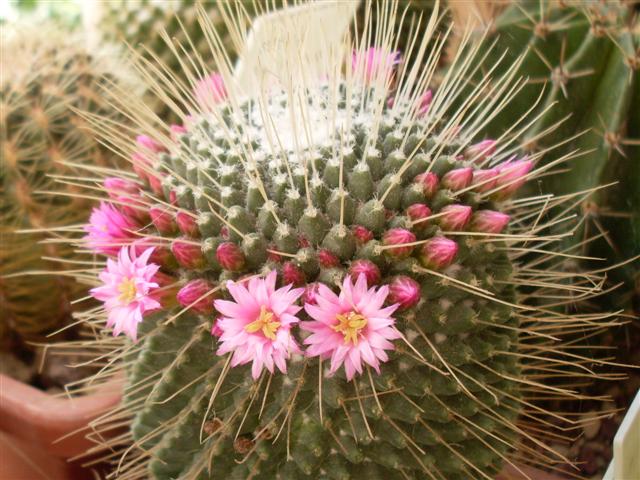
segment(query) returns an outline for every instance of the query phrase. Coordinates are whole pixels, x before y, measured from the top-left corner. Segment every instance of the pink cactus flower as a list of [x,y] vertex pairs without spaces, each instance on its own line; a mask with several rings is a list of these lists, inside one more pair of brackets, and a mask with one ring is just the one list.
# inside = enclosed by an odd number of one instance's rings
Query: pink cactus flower
[[116,336],[123,332],[135,342],[137,338],[137,325],[143,321],[144,314],[161,308],[161,304],[150,295],[158,285],[154,278],[160,266],[148,262],[154,248],[149,248],[139,256],[135,255],[134,247],[123,247],[119,252],[117,260],[108,259],[106,269],[98,276],[104,285],[91,289],[90,293],[95,298],[105,303],[105,308],[108,314],[107,326],[113,328],[113,335]]
[[415,177],[414,181],[418,183],[422,186],[425,197],[429,199],[433,197],[437,191],[439,186],[439,180],[437,175],[431,171],[427,173],[420,174]]
[[187,282],[177,293],[177,299],[180,304],[181,305],[201,314],[209,314],[213,312],[213,305],[214,293],[212,293],[214,286],[205,280],[201,279],[198,279]]
[[420,284],[408,276],[400,275],[393,278],[389,286],[389,301],[398,304],[400,310],[404,310],[413,307],[419,302],[421,295]]
[[423,93],[419,99],[419,105],[418,116],[425,116],[428,111],[432,102],[433,96],[432,90],[428,89]]
[[199,231],[198,226],[196,220],[193,215],[184,211],[178,211],[176,214],[176,223],[180,231],[185,235],[192,237],[199,237]]
[[211,330],[211,335],[217,338],[221,337],[223,333],[223,332],[219,326],[219,323],[221,319],[221,317],[214,319],[214,321]]
[[320,283],[314,282],[309,284],[305,287],[305,291],[302,298],[304,303],[313,304],[317,304],[317,299],[318,291]]
[[302,309],[294,304],[304,292],[304,288],[292,289],[290,285],[275,290],[277,272],[273,271],[264,278],[254,277],[245,282],[227,281],[227,287],[234,301],[216,300],[214,306],[223,316],[215,323],[222,332],[220,339],[221,344],[217,351],[218,356],[233,352],[231,367],[252,362],[252,377],[257,380],[264,367],[273,374],[275,365],[283,374],[287,371],[286,363],[292,353],[301,353],[291,331],[292,327],[298,323],[300,319],[295,315]]
[[481,193],[493,190],[496,186],[498,171],[495,167],[490,169],[478,169],[473,172],[473,180],[474,190]]
[[204,258],[200,244],[195,244],[185,239],[178,238],[173,241],[171,245],[171,250],[175,258],[182,267],[189,269],[200,269],[204,264]]
[[217,247],[216,254],[216,258],[222,267],[223,269],[235,272],[240,271],[244,268],[246,261],[245,256],[241,248],[233,242],[223,242]]
[[161,144],[147,135],[140,135],[136,137],[136,142],[142,149],[150,152],[157,153],[166,151],[166,148]]
[[470,220],[472,214],[472,210],[471,206],[456,204],[444,206],[440,212],[441,216],[437,219],[442,229],[450,231],[458,231],[463,230]]
[[361,246],[365,244],[374,238],[373,234],[370,230],[365,227],[361,225],[356,225],[352,227],[352,232],[355,238],[357,245]]
[[306,277],[303,271],[297,266],[292,262],[285,262],[282,267],[282,280],[285,285],[289,285],[290,284],[296,286],[304,285],[306,281]]
[[93,209],[90,217],[89,224],[83,228],[88,233],[84,238],[89,248],[96,252],[108,255],[116,255],[122,246],[130,244],[135,237],[134,233],[138,228],[137,223],[112,205],[104,202],[101,202],[99,207]]
[[497,143],[496,140],[491,139],[487,139],[470,146],[465,150],[465,156],[470,160],[476,163],[482,163],[488,158],[492,156],[495,152]]
[[208,76],[198,81],[195,87],[194,92],[196,100],[201,109],[206,110],[212,108],[216,104],[223,102],[227,97],[227,93],[222,75],[217,73],[213,73]]
[[489,210],[479,210],[473,214],[471,221],[471,230],[477,232],[494,233],[498,233],[502,232],[509,222],[510,216],[501,212]]
[[379,48],[371,47],[363,52],[354,51],[352,55],[352,69],[355,76],[362,76],[367,83],[375,82],[379,78],[386,79],[391,73],[394,67],[399,64],[401,59],[400,52],[389,52]]
[[363,259],[359,259],[352,262],[349,268],[349,273],[354,281],[358,279],[360,275],[364,275],[368,285],[375,285],[379,283],[381,279],[381,273],[377,265],[369,260]]
[[408,230],[400,228],[392,228],[384,233],[382,240],[383,245],[388,246],[399,245],[398,247],[385,249],[385,254],[396,259],[402,259],[408,257],[412,252],[415,246],[407,245],[416,241],[416,238],[415,234]]
[[177,227],[172,214],[173,209],[163,205],[154,205],[149,209],[149,213],[152,223],[161,234],[170,234],[175,233]]
[[470,167],[465,167],[452,170],[448,172],[443,176],[442,181],[442,185],[446,188],[450,189],[454,191],[463,189],[470,185],[472,181],[473,177],[473,169]]
[[179,136],[187,133],[187,128],[182,125],[172,124],[171,126],[170,124],[170,129],[172,136],[172,137],[175,141]]
[[117,177],[109,177],[104,179],[103,185],[109,197],[115,199],[123,195],[135,195],[139,194],[140,190],[138,183],[130,180]]
[[510,160],[499,165],[498,166],[498,174],[496,183],[497,187],[502,187],[496,194],[496,198],[503,199],[509,197],[519,189],[526,181],[526,176],[532,169],[535,163],[527,158],[515,161]]
[[439,236],[437,236],[428,240],[421,246],[419,258],[422,264],[427,268],[438,270],[444,269],[452,263],[458,251],[458,246],[456,242],[447,238]]
[[432,214],[431,210],[426,204],[416,203],[408,207],[406,211],[406,215],[414,222],[416,222],[413,229],[418,228],[422,229],[430,224],[428,220],[427,220]]
[[305,304],[305,311],[314,321],[301,322],[301,328],[312,333],[303,341],[308,347],[305,353],[309,356],[319,356],[331,360],[329,373],[334,374],[343,364],[347,380],[352,380],[356,373],[363,374],[363,363],[368,364],[379,373],[380,363],[388,361],[387,350],[394,350],[393,340],[401,338],[401,334],[395,327],[395,320],[391,315],[399,308],[397,304],[382,308],[389,293],[389,286],[367,288],[367,282],[364,275],[360,275],[354,285],[352,278],[348,275],[344,280],[340,294],[336,294],[323,284],[318,287],[317,304]]

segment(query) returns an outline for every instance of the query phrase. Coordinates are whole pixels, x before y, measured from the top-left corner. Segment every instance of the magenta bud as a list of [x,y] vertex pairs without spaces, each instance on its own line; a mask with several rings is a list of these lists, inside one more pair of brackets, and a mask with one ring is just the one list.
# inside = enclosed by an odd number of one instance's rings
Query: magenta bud
[[422,264],[426,267],[432,269],[443,269],[451,264],[456,255],[458,250],[458,246],[456,242],[445,237],[433,237],[424,243],[421,248],[419,257]]
[[360,275],[364,275],[369,286],[378,284],[381,279],[381,273],[377,265],[369,260],[363,259],[359,259],[352,262],[349,268],[349,273],[354,283]]
[[408,230],[400,228],[393,228],[384,233],[382,240],[383,245],[387,246],[400,245],[399,247],[385,249],[386,254],[394,258],[400,259],[408,257],[412,252],[415,246],[411,245],[406,245],[416,241],[416,236]]
[[393,278],[389,286],[389,302],[398,304],[400,310],[404,310],[413,307],[419,302],[421,295],[420,284],[408,276],[401,275]]
[[479,210],[473,214],[471,221],[471,230],[477,232],[494,233],[498,233],[502,232],[509,222],[510,216],[501,212],[489,210]]
[[352,226],[352,232],[355,238],[356,243],[358,246],[362,246],[374,238],[373,234],[370,230],[363,226],[359,225]]
[[473,169],[470,167],[465,167],[452,170],[445,174],[442,179],[442,185],[446,188],[450,189],[454,191],[463,189],[470,185],[472,181],[473,177]]
[[419,106],[418,115],[423,116],[427,113],[430,107],[432,101],[433,95],[432,91],[429,89],[423,93],[419,99]]
[[439,214],[438,221],[440,226],[443,230],[454,231],[459,231],[463,229],[471,219],[472,211],[472,207],[458,204],[454,204],[443,207]]
[[314,282],[307,285],[303,294],[303,303],[315,305],[317,302],[317,297],[319,286],[319,282]]
[[497,142],[492,139],[487,139],[480,142],[470,146],[465,150],[465,156],[470,160],[477,163],[481,163],[489,157],[495,153],[496,147]]
[[526,181],[526,176],[532,169],[534,165],[533,161],[524,159],[522,160],[506,162],[498,166],[498,175],[496,181],[497,187],[502,187],[496,194],[497,198],[502,199],[507,198],[520,188]]
[[147,179],[150,187],[154,194],[155,194],[159,197],[164,197],[164,191],[162,185],[162,180],[165,175],[158,172],[152,172],[147,175]]
[[427,219],[431,216],[432,213],[430,208],[425,204],[417,203],[413,204],[406,209],[406,215],[415,223],[417,228],[422,228],[426,227],[429,223]]
[[122,195],[115,198],[120,202],[122,211],[130,218],[139,220],[143,223],[147,223],[149,219],[149,215],[146,204],[142,200],[140,196],[131,194],[132,195]]
[[439,182],[437,175],[432,172],[420,174],[415,177],[414,181],[422,185],[424,195],[428,199],[432,198],[438,190]]
[[321,267],[326,268],[331,268],[340,265],[340,261],[338,257],[331,252],[325,249],[318,250],[318,261]]
[[177,299],[180,304],[181,305],[201,314],[209,314],[214,311],[213,304],[214,294],[209,292],[214,288],[212,284],[202,279],[198,279],[187,282],[177,293]]
[[213,323],[211,330],[212,337],[213,336],[214,336],[218,338],[222,336],[223,332],[219,325],[219,323],[221,319],[220,318],[216,318]]
[[161,144],[150,137],[146,135],[140,135],[136,137],[136,143],[143,148],[151,152],[156,153],[166,151],[165,147]]
[[185,235],[193,237],[199,237],[199,231],[197,223],[195,218],[190,214],[186,212],[182,211],[178,211],[176,215],[176,223],[180,231]]
[[150,262],[163,266],[170,265],[172,262],[172,255],[167,247],[154,245],[152,240],[145,238],[141,238],[131,243],[132,244],[138,257],[139,256],[150,247],[154,248],[152,253],[149,258]]
[[216,253],[216,257],[223,269],[231,271],[241,271],[245,265],[245,258],[244,254],[239,246],[232,242],[222,242],[217,248]]
[[473,185],[474,190],[481,193],[489,191],[496,187],[496,178],[498,174],[498,170],[495,168],[490,169],[478,169],[473,172]]
[[204,259],[201,247],[199,244],[194,244],[186,239],[175,239],[171,246],[172,253],[180,265],[185,268],[192,269],[200,269],[204,264]]
[[139,185],[135,182],[130,180],[116,177],[109,177],[104,179],[103,184],[106,190],[109,197],[115,199],[124,194],[125,195],[127,194],[136,195],[139,193],[140,189]]
[[133,153],[131,157],[133,170],[140,179],[144,181],[148,181],[151,175],[148,173],[151,168],[151,161],[149,160],[143,155],[139,153]]
[[153,224],[160,233],[165,234],[170,234],[175,232],[177,227],[176,223],[174,221],[173,216],[170,212],[168,207],[161,205],[154,205],[149,209],[149,213],[151,220]]
[[282,267],[282,279],[284,285],[291,285],[298,286],[302,285],[306,283],[306,277],[303,271],[297,266],[291,262],[285,262]]

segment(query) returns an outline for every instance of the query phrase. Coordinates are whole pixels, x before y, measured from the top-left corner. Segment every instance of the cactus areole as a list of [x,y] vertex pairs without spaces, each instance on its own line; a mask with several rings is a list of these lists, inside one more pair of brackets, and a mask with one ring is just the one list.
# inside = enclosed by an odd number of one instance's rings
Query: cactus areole
[[[370,47],[363,44],[346,54],[341,68],[304,87],[266,88],[257,99],[236,96],[228,84],[228,97],[186,118],[184,125],[156,138],[140,138],[131,150],[133,166],[143,187],[126,206],[142,205],[134,216],[116,201],[113,207],[137,226],[117,231],[112,242],[128,250],[118,257],[112,254],[103,280],[111,287],[100,290],[112,326],[121,320],[138,328],[122,346],[128,377],[125,406],[132,416],[132,444],[120,461],[119,478],[135,478],[144,467],[149,478],[291,479],[346,478],[445,479],[493,478],[527,429],[517,422],[526,398],[522,386],[529,382],[521,349],[526,341],[547,345],[535,331],[521,328],[522,322],[541,323],[548,312],[521,305],[518,285],[536,287],[514,260],[522,255],[522,244],[544,252],[546,221],[540,219],[543,201],[519,207],[510,198],[532,173],[536,155],[524,156],[515,145],[474,138],[474,133],[501,96],[485,96],[485,110],[450,112],[450,100],[461,92],[458,76],[428,92],[429,68],[437,63],[437,53],[406,69],[388,45]],[[157,280],[145,278],[151,264],[159,267]],[[369,58],[394,59],[372,65]],[[428,43],[432,24],[421,40]],[[542,265],[551,257],[537,256]]]

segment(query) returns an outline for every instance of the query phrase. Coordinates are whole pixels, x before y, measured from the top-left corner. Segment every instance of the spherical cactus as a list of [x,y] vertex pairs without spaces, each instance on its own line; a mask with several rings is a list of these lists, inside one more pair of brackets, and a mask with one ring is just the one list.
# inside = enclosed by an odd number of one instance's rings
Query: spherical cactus
[[[117,156],[99,144],[88,130],[88,124],[73,112],[72,108],[82,109],[106,119],[113,119],[116,113],[99,94],[104,74],[113,82],[126,81],[119,73],[124,71],[115,59],[109,60],[105,49],[98,52],[85,50],[79,37],[66,35],[49,25],[41,25],[37,28],[21,25],[3,29],[1,66],[2,70],[0,110],[0,151],[2,156],[0,204],[0,307],[2,311],[1,338],[38,340],[70,321],[71,302],[82,289],[64,270],[76,270],[69,261],[78,260],[68,239],[70,232],[85,220],[91,204],[88,196],[80,195],[81,189],[72,177],[81,175],[86,177],[113,165]],[[46,244],[41,243],[54,228],[61,228],[54,241]],[[15,233],[23,229],[28,233]]]
[[[526,180],[537,176],[535,152],[526,156],[516,143],[473,138],[491,113],[502,106],[500,92],[509,88],[509,76],[502,77],[493,94],[482,96],[483,108],[466,109],[478,95],[463,100],[461,109],[451,107],[464,88],[464,69],[475,67],[460,57],[460,72],[425,94],[442,46],[413,66],[403,66],[385,23],[371,36],[382,43],[373,48],[361,37],[353,54],[349,42],[339,65],[328,57],[324,76],[301,85],[266,85],[255,96],[238,94],[231,79],[225,78],[227,97],[185,120],[184,127],[154,129],[153,149],[132,141],[128,151],[145,187],[135,197],[150,208],[150,219],[138,219],[115,202],[105,215],[112,230],[89,227],[89,245],[110,257],[91,294],[104,302],[104,315],[91,321],[128,336],[113,353],[113,363],[126,365],[127,386],[124,404],[113,416],[117,425],[129,413],[133,421],[117,471],[118,478],[333,479],[366,478],[492,479],[516,448],[533,462],[568,461],[537,438],[550,427],[536,401],[576,396],[566,385],[584,374],[582,360],[563,354],[562,330],[600,328],[588,318],[556,310],[585,287],[571,285],[572,277],[553,273],[557,236],[548,230],[562,221],[548,213],[549,198],[510,199]],[[417,43],[426,48],[434,27],[417,33]],[[296,57],[291,68],[305,71],[308,59]],[[543,379],[557,376],[563,385],[545,386]],[[117,255],[99,248],[118,245]]]

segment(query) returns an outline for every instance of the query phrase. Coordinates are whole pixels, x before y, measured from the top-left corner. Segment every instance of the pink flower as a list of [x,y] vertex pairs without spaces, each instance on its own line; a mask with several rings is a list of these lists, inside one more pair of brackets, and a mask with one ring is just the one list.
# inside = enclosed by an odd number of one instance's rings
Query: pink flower
[[470,146],[465,150],[465,156],[475,163],[481,163],[489,157],[495,152],[497,143],[496,140],[491,139],[487,139]]
[[216,257],[223,269],[231,271],[240,271],[244,268],[246,260],[243,251],[239,246],[232,242],[222,242],[217,248],[216,253]]
[[302,298],[303,298],[304,303],[315,304],[317,303],[316,297],[317,297],[319,287],[320,283],[314,282],[309,284],[305,287],[305,291]]
[[177,292],[177,300],[183,307],[187,307],[198,313],[205,314],[213,313],[213,303],[214,293],[211,293],[214,287],[208,282],[202,279],[197,279],[188,282]]
[[136,195],[139,193],[140,189],[139,185],[135,182],[130,180],[117,177],[109,177],[104,179],[103,184],[110,198],[115,199],[123,195]]
[[498,171],[495,167],[490,169],[478,169],[473,172],[473,180],[474,190],[478,192],[486,192],[492,190],[496,186]]
[[476,232],[495,233],[501,233],[507,225],[510,219],[510,215],[499,212],[490,210],[479,210],[473,214],[471,222],[471,230]]
[[213,323],[211,330],[211,331],[212,336],[219,338],[222,334],[223,333],[219,326],[219,321],[220,323],[221,318],[216,318]]
[[526,176],[532,169],[534,165],[533,161],[525,159],[514,161],[510,160],[502,164],[498,165],[498,175],[496,179],[496,183],[497,187],[502,187],[496,194],[497,198],[502,199],[507,198],[518,190],[526,181]]
[[400,275],[395,277],[394,277],[389,287],[390,290],[389,301],[398,304],[400,310],[404,310],[413,307],[419,302],[421,294],[420,284],[408,276]]
[[312,333],[303,341],[308,347],[306,351],[308,356],[319,356],[323,358],[330,358],[330,374],[334,373],[344,364],[347,381],[351,380],[356,373],[363,374],[363,362],[371,366],[379,373],[379,363],[388,361],[386,350],[394,350],[391,340],[402,338],[395,326],[395,319],[391,316],[399,306],[393,305],[383,308],[384,303],[389,293],[389,286],[367,288],[365,275],[360,275],[356,283],[348,275],[344,280],[340,294],[338,296],[325,285],[320,285],[316,296],[317,304],[305,304],[305,311],[314,321],[301,322],[301,328]]
[[166,148],[161,144],[147,135],[140,135],[136,137],[136,143],[144,150],[155,153],[166,151]]
[[439,183],[439,179],[435,173],[430,172],[426,173],[420,174],[415,177],[414,181],[418,183],[422,186],[425,197],[429,199],[434,196],[438,189]]
[[447,238],[438,236],[430,239],[423,244],[421,248],[419,257],[421,262],[425,267],[435,269],[443,269],[452,263],[458,251],[458,246],[456,242]]
[[89,222],[84,228],[88,235],[84,237],[90,249],[108,255],[113,255],[117,254],[122,246],[130,243],[135,237],[134,232],[138,229],[138,225],[132,219],[125,215],[112,205],[101,201],[99,208],[93,208]]
[[214,105],[224,101],[227,97],[227,93],[222,75],[215,73],[209,74],[209,76],[199,80],[196,85],[194,91],[195,97],[198,104],[202,109],[209,109]]
[[473,169],[470,167],[465,167],[452,170],[448,172],[443,176],[442,181],[442,185],[446,188],[456,191],[456,190],[460,190],[465,188],[471,184],[473,176]]
[[215,308],[223,315],[215,324],[222,332],[220,339],[221,344],[217,352],[219,356],[233,351],[231,367],[252,362],[252,377],[257,380],[264,366],[269,372],[274,373],[274,364],[284,374],[287,370],[286,362],[292,353],[300,353],[300,349],[291,333],[291,328],[300,321],[296,315],[302,309],[294,304],[304,292],[304,288],[291,289],[291,285],[275,290],[277,272],[273,271],[265,278],[254,277],[245,282],[227,281],[227,287],[234,301],[215,300]]
[[423,93],[419,99],[419,105],[418,116],[424,116],[428,111],[430,107],[432,101],[433,95],[432,91],[429,89]]
[[171,126],[170,124],[170,129],[172,136],[172,137],[175,141],[179,136],[187,133],[187,128],[182,125],[172,124]]
[[398,247],[385,249],[385,253],[389,256],[395,258],[400,259],[408,257],[412,252],[414,247],[406,244],[410,244],[416,241],[416,236],[408,230],[400,228],[392,228],[384,233],[382,240],[384,246],[400,245]]
[[116,336],[123,332],[135,342],[137,338],[137,326],[143,319],[145,313],[161,308],[161,304],[151,296],[151,292],[159,285],[153,280],[160,266],[152,264],[147,264],[154,248],[146,249],[141,255],[136,257],[134,248],[123,247],[119,252],[117,260],[107,259],[107,266],[104,271],[100,273],[99,278],[103,282],[102,286],[91,289],[90,293],[95,298],[104,302],[108,314],[107,327],[113,327],[113,335]]
[[466,226],[470,219],[472,214],[472,210],[471,206],[456,204],[444,206],[440,212],[441,216],[437,218],[442,229],[452,231],[460,231]]
[[359,259],[352,262],[349,268],[349,273],[355,282],[360,275],[364,275],[368,285],[374,285],[379,283],[381,279],[381,273],[377,265],[369,260],[363,259]]
[[363,52],[355,51],[352,55],[352,69],[355,76],[363,76],[367,83],[375,82],[380,77],[386,79],[395,65],[400,64],[400,52],[389,52],[379,48],[371,47]]

